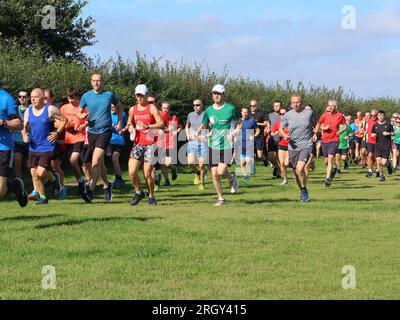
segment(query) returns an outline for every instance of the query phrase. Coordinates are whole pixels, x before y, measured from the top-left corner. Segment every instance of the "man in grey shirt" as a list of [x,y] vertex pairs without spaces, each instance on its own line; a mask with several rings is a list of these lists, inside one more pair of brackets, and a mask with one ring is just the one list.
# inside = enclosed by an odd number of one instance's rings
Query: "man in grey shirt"
[[[306,109],[302,106],[302,97],[299,95],[292,95],[291,100],[292,110],[286,113],[281,123],[280,134],[283,138],[290,139],[289,148],[289,164],[293,169],[296,179],[296,181],[301,191],[301,201],[305,202],[309,201],[308,191],[306,187],[307,175],[305,169],[305,167],[312,153],[313,141],[316,141],[317,137],[313,130],[317,121],[315,114],[312,110]],[[285,134],[283,128],[289,128],[290,135]]]

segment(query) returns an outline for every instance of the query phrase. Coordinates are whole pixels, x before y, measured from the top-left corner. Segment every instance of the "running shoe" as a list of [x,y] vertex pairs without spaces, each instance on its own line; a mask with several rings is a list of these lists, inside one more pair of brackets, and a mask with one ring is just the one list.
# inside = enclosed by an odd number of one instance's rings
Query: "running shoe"
[[385,176],[381,175],[383,176],[380,176],[379,181],[381,182],[385,182],[386,178],[385,180]]
[[254,164],[250,171],[250,175],[254,176],[255,174],[256,176],[256,165]]
[[25,190],[23,181],[19,178],[15,178],[13,181],[12,186],[18,202],[21,207],[26,207],[28,203],[28,195]]
[[56,172],[52,172],[52,176],[53,175],[55,179],[52,183],[54,195],[56,195],[57,196],[61,189],[61,180],[60,175]]
[[330,187],[332,183],[330,179],[326,179],[325,182],[325,187]]
[[172,172],[172,180],[174,181],[176,180],[178,176],[177,167],[175,164],[171,170]]
[[67,196],[67,186],[64,186],[60,191],[58,194],[58,200],[65,200]]
[[89,185],[85,184],[84,188],[84,192],[81,194],[81,198],[87,203],[92,203],[93,199],[93,195],[91,189],[90,191]]
[[169,179],[167,179],[163,185],[165,187],[169,187],[171,185]]
[[223,199],[218,199],[214,205],[215,206],[223,206],[225,204],[225,200]]
[[83,181],[79,183],[78,184],[78,196],[80,196],[84,193],[85,189],[85,182]]
[[308,191],[309,190],[305,189],[301,191],[301,201],[304,202],[308,202],[310,200],[309,197]]
[[233,194],[238,192],[239,187],[238,182],[236,176],[236,174],[235,173],[231,173],[230,176],[232,181],[231,184],[231,193]]
[[373,175],[372,172],[368,172],[365,176],[368,178],[372,178]]
[[149,198],[148,200],[148,204],[152,206],[158,205],[157,204],[157,202],[155,198],[153,197],[154,198]]
[[136,193],[134,197],[130,202],[130,205],[134,206],[138,204],[139,204],[140,201],[145,198],[145,195],[143,191],[142,190],[140,194]]
[[205,187],[204,184],[199,184],[199,191],[205,191]]
[[113,183],[113,188],[118,189],[122,188],[123,187],[125,183],[122,179],[116,178]]
[[48,204],[48,200],[43,198],[40,198],[35,204],[35,206],[47,205]]
[[112,189],[113,187],[111,183],[109,181],[107,189],[106,187],[104,190],[103,188],[104,192],[104,197],[105,201],[109,202],[112,201],[113,196]]
[[34,190],[29,194],[28,199],[31,201],[37,201],[41,198],[40,197],[39,193],[35,190]]
[[287,186],[288,184],[288,180],[284,179],[282,183],[280,184],[283,186]]
[[195,173],[194,180],[194,185],[199,185],[200,181],[200,179],[199,174]]
[[390,162],[389,161],[387,166],[388,172],[388,174],[391,175],[393,174],[393,170],[394,171],[392,166]]
[[380,171],[376,172],[376,178],[380,178],[380,173],[379,172]]

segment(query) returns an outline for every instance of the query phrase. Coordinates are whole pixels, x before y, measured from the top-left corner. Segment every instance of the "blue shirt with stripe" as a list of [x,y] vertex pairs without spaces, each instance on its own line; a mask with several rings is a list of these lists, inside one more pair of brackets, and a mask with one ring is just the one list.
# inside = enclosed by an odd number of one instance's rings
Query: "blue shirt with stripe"
[[[17,105],[15,101],[11,95],[6,91],[4,89],[0,89],[0,120],[10,120],[17,115]],[[13,150],[14,139],[13,136],[14,134],[10,132],[7,128],[0,128],[0,151],[9,151]]]

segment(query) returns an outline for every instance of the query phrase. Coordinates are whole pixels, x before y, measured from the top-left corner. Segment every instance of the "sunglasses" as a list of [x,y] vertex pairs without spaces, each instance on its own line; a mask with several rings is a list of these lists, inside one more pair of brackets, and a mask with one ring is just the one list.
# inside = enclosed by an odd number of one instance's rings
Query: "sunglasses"
[[193,104],[194,107],[200,107],[202,105],[200,104]]
[[287,113],[280,113],[280,115],[285,115]]
[[222,93],[218,92],[214,92],[211,94],[216,95],[222,95]]
[[26,96],[19,96],[19,99],[26,99],[28,97]]
[[134,95],[138,98],[141,98],[145,96],[141,94],[140,94],[138,94]]
[[251,107],[257,107],[257,105],[251,105]]

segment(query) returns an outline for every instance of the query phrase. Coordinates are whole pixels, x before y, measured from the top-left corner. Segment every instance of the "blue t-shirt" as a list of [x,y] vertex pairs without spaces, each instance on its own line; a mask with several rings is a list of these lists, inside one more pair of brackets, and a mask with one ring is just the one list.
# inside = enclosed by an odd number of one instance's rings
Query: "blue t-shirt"
[[[112,119],[112,123],[113,127],[112,132],[112,137],[110,143],[111,144],[116,145],[120,145],[124,146],[125,144],[124,134],[118,134],[115,128],[117,126],[118,122],[118,113],[111,113]],[[127,123],[128,119],[125,113],[123,113],[122,129],[123,128],[127,125]]]
[[89,114],[89,127],[88,132],[94,134],[101,134],[111,129],[112,128],[111,109],[111,104],[117,105],[119,101],[115,94],[109,91],[104,91],[100,93],[97,93],[92,90],[84,94],[81,99],[80,104],[81,109],[84,109],[86,107]]
[[257,129],[257,125],[256,121],[252,118],[251,118],[244,120],[242,118],[242,147],[246,147],[247,143],[250,142],[252,137],[254,137],[254,130]]
[[[17,105],[15,101],[11,95],[6,91],[4,89],[0,89],[0,119],[5,120],[10,120],[12,116],[17,116]],[[9,131],[8,129],[4,128],[0,128],[0,151],[12,151],[14,142],[13,137],[14,134]]]
[[[354,122],[350,124],[350,127],[354,133],[355,134],[358,133],[358,128],[357,124],[355,124]],[[355,135],[354,135],[350,137],[349,138],[349,142],[352,142],[356,140],[356,139]]]

